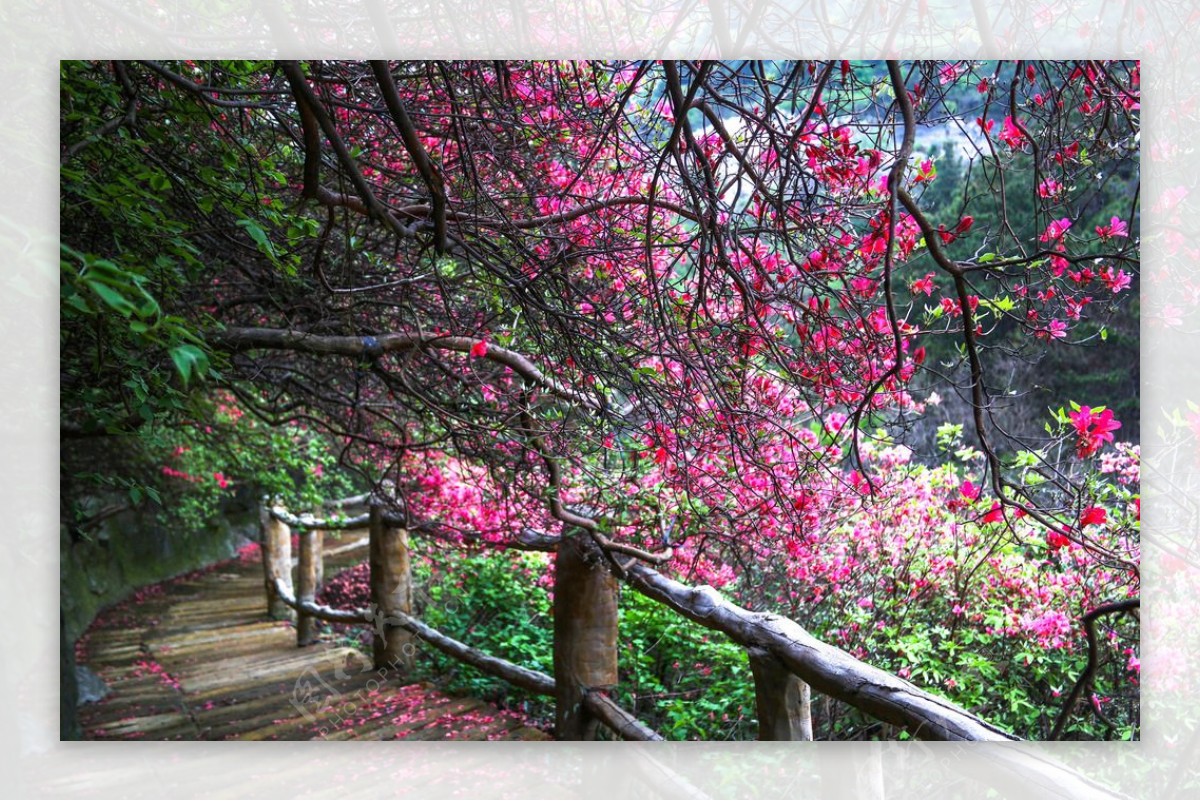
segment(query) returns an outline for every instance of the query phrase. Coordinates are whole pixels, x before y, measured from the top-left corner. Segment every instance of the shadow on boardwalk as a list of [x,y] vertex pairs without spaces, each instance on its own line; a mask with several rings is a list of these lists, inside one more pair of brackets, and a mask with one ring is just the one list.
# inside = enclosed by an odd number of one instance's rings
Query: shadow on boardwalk
[[[480,700],[445,697],[427,684],[413,684],[371,668],[370,659],[355,649],[326,643],[298,649],[293,626],[266,618],[262,565],[255,554],[138,591],[133,598],[100,614],[76,647],[78,661],[97,673],[110,688],[102,701],[79,708],[85,740],[310,740],[314,739],[509,740],[550,740],[518,714],[500,710]],[[330,553],[331,565],[344,566],[366,557],[366,539],[354,540]]]

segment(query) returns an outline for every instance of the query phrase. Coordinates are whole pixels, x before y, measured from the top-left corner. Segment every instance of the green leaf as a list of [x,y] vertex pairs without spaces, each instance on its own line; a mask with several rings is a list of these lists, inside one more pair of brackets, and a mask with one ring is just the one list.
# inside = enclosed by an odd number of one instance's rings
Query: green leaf
[[243,228],[254,242],[258,245],[259,249],[267,255],[272,261],[276,261],[276,255],[273,247],[265,231],[258,224],[251,220],[246,219],[238,221],[237,225]]
[[208,357],[203,351],[193,345],[183,344],[175,347],[170,350],[171,357],[185,385],[187,385],[194,369],[198,376],[203,376],[208,369]]
[[992,261],[996,258],[996,253],[985,253],[979,257],[978,262],[979,264],[988,263]]
[[136,307],[123,295],[101,282],[88,279],[86,284],[112,309],[125,317],[129,317],[136,311]]

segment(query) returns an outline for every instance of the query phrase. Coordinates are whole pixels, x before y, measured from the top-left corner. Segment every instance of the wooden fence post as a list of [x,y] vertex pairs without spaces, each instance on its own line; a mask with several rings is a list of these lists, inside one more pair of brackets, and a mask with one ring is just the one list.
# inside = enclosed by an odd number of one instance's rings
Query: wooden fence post
[[312,535],[314,567],[314,590],[319,591],[323,585],[324,581],[324,559],[323,555],[324,549],[325,531],[320,529],[312,530]]
[[564,536],[557,550],[554,600],[554,673],[556,692],[556,737],[561,740],[594,740],[599,721],[584,707],[583,700],[587,690],[613,688],[617,682],[617,580],[602,562],[595,546],[581,536]]
[[813,739],[811,719],[811,693],[809,685],[794,675],[769,651],[753,648],[747,650],[755,685],[755,693],[759,730],[758,739],[764,741],[785,741],[798,740],[809,741]]
[[411,667],[415,650],[412,634],[390,623],[389,618],[395,612],[412,615],[412,592],[411,565],[408,544],[408,533],[405,529],[391,527],[386,524],[378,505],[372,503],[369,520],[369,550],[370,586],[374,616],[374,632],[373,655],[375,669],[394,667],[405,670]]
[[[317,587],[317,569],[321,556],[317,549],[318,531],[304,528],[299,534],[299,545],[300,551],[297,575],[297,600],[302,603],[315,603]],[[317,618],[300,610],[297,617],[297,646],[305,646],[314,643],[317,638]]]
[[260,517],[262,532],[262,556],[269,617],[278,620],[293,620],[293,611],[284,601],[275,590],[275,580],[279,579],[281,584],[289,590],[292,590],[291,537],[289,526],[271,516],[272,499],[264,499]]

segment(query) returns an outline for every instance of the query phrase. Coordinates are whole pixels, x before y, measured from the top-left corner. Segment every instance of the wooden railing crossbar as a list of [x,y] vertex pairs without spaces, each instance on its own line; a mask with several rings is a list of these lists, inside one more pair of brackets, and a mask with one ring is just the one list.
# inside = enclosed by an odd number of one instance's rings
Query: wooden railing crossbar
[[[392,613],[382,625],[402,628],[448,656],[534,694],[552,696],[556,695],[556,686],[553,677],[488,654],[459,641],[403,613]],[[617,734],[627,740],[658,741],[664,739],[598,690],[590,690],[585,693],[584,703],[595,716]],[[275,589],[282,601],[298,611],[332,623],[371,625],[381,625],[378,614],[367,608],[343,610],[315,603],[299,601],[282,582],[277,580]]]

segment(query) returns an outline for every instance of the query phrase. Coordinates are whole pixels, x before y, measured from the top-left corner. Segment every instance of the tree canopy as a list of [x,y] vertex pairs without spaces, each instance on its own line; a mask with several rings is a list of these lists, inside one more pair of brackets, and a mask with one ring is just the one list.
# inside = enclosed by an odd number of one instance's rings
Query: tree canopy
[[[136,504],[174,482],[214,498],[233,484],[319,495],[333,486],[396,486],[397,514],[448,544],[510,546],[581,529],[613,560],[640,560],[722,588],[747,605],[794,616],[858,657],[893,667],[915,661],[915,629],[938,625],[937,642],[1001,638],[1080,653],[1083,615],[1138,594],[1137,444],[1117,443],[1130,402],[1122,393],[1046,398],[1014,364],[1041,358],[1059,366],[1128,335],[1138,273],[1139,65],[1127,62],[832,62],[64,62],[62,66],[62,431],[65,443],[116,437],[141,443],[162,475],[124,482]],[[1122,655],[1114,683],[1136,681],[1136,641],[1114,627],[1107,644]],[[938,407],[956,410],[925,446],[905,445]]]

